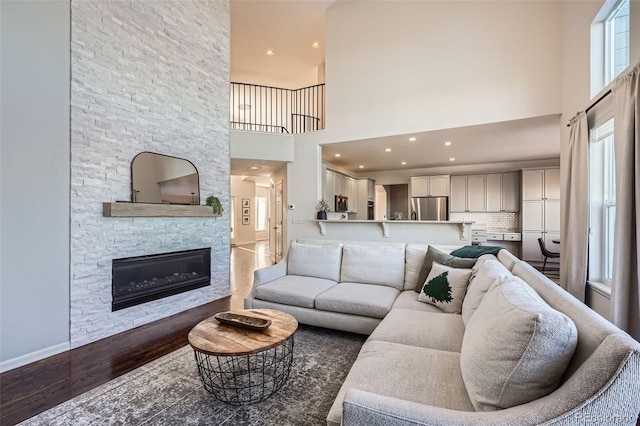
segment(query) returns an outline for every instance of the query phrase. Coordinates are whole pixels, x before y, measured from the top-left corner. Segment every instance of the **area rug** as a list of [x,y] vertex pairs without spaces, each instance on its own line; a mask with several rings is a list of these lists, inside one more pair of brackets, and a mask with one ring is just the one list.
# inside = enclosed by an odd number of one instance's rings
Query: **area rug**
[[161,358],[25,421],[20,425],[223,425],[227,426],[250,425],[325,425],[328,412],[338,392],[366,337],[360,335],[301,325],[295,336],[294,359],[289,379],[282,389],[266,401],[246,407],[236,407],[217,401],[205,391],[199,378],[192,349],[186,346]]

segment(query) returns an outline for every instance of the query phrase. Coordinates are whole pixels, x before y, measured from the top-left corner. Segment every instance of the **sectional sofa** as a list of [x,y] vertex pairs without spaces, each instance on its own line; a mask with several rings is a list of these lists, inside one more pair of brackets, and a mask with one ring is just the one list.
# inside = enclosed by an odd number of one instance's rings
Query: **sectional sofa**
[[245,307],[278,309],[292,314],[302,323],[369,335],[336,398],[327,418],[327,425],[444,425],[489,424],[531,425],[546,424],[636,424],[640,410],[640,344],[587,307],[529,265],[502,249],[496,256],[485,255],[473,262],[470,272],[448,269],[449,277],[466,272],[470,276],[466,290],[456,293],[462,304],[458,313],[445,313],[440,303],[419,301],[425,268],[447,268],[430,261],[432,254],[451,251],[454,247],[413,244],[299,240],[291,243],[287,256],[277,264],[255,271],[253,291],[245,300]]

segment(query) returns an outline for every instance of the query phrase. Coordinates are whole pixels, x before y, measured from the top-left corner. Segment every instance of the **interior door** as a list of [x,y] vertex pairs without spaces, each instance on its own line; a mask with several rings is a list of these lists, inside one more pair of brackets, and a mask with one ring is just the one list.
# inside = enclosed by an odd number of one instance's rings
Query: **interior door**
[[283,210],[282,181],[278,181],[275,186],[275,222],[274,226],[275,240],[275,262],[278,262],[282,258],[283,244],[283,234],[282,230],[283,224]]
[[230,205],[230,243],[231,245],[235,245],[235,204],[236,197],[232,195]]

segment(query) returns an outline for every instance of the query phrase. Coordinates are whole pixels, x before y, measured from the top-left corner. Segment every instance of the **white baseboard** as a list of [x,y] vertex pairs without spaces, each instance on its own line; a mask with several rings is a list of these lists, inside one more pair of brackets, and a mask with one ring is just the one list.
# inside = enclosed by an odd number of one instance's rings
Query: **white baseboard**
[[70,342],[67,342],[41,349],[15,358],[0,362],[0,373],[2,373],[48,357],[54,355],[70,350]]

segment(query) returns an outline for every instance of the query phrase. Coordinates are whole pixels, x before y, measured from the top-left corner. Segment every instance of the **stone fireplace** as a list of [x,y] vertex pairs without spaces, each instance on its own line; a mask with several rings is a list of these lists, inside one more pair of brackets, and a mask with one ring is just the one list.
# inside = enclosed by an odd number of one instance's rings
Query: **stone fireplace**
[[[200,199],[215,194],[226,208],[229,204],[229,6],[227,2],[140,1],[134,0],[127,2],[94,2],[72,1],[71,62],[71,171],[70,334],[71,347],[76,347],[203,304],[229,295],[229,260],[230,252],[228,207],[222,217],[103,217],[102,202],[129,201],[131,189],[130,161],[140,152],[147,151],[188,159],[197,168],[200,178]],[[199,249],[210,248],[208,272],[210,284],[112,311],[112,260]]]

